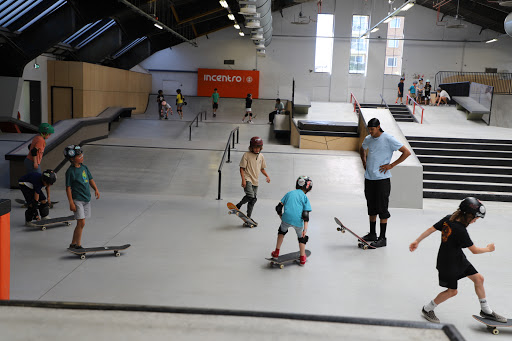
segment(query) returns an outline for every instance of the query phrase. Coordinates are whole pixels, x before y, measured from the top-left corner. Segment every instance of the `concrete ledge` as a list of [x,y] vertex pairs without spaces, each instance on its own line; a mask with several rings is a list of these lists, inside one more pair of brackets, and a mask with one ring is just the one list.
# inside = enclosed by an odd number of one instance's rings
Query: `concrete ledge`
[[[67,145],[74,144],[82,145],[86,143],[101,139],[108,137],[111,122],[119,119],[119,117],[127,117],[131,116],[131,111],[135,108],[127,108],[116,107],[112,108],[108,108],[96,117],[90,118],[72,119],[60,121],[54,124],[55,132],[47,141],[43,159],[41,165],[41,169],[54,169],[57,173],[62,167],[66,161],[63,155],[63,150]],[[28,153],[28,149],[33,137],[5,155],[5,159],[9,161],[10,175],[10,188],[18,188],[18,179],[25,173],[24,160]]]
[[[423,209],[423,168],[418,158],[409,144],[405,136],[388,109],[382,109],[362,108],[362,119],[366,122],[375,117],[380,121],[382,130],[392,135],[401,142],[411,151],[411,155],[403,162],[392,170],[391,185],[391,191],[389,207],[394,208],[412,208]],[[362,126],[360,121],[361,135],[361,142],[368,134],[366,125]],[[392,158],[392,162],[399,158],[400,152],[395,152]]]

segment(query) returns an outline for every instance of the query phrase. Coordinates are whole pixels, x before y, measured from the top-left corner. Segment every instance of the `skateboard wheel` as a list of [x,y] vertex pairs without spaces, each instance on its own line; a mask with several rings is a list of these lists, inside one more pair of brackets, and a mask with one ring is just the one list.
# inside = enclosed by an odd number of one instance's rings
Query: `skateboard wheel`
[[364,245],[363,248],[365,250],[367,250],[368,249],[368,245]]
[[42,226],[41,229],[43,231],[45,231],[46,230],[46,226]]
[[250,229],[251,228],[255,227],[255,225],[250,225]]
[[282,263],[279,267],[281,268],[279,269],[283,269],[284,267],[284,265]]
[[498,335],[499,334],[499,330],[496,328],[495,327],[492,331],[492,332],[494,335]]
[[273,267],[274,266],[274,262],[271,261],[270,263],[270,267]]
[[66,225],[69,226],[72,224],[70,222],[66,222]]
[[341,229],[341,232],[344,233],[347,231],[345,229]]
[[86,258],[85,254],[83,254],[79,257],[83,260]]
[[120,252],[119,251],[115,251],[114,253],[116,257],[119,257],[120,256]]
[[230,211],[227,213],[230,215],[233,213]]
[[338,226],[337,231],[341,231],[341,227],[340,229]]

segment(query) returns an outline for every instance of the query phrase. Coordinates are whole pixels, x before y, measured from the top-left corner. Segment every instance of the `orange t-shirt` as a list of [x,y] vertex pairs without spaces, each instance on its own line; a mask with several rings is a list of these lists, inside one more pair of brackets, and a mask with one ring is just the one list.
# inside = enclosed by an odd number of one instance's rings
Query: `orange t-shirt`
[[41,162],[46,144],[46,142],[44,138],[40,135],[39,135],[35,137],[34,138],[30,146],[28,156],[27,154],[27,159],[31,160],[29,161],[34,161],[34,156],[32,156],[31,150],[36,147],[37,151],[38,151],[36,156],[35,156],[38,166]]

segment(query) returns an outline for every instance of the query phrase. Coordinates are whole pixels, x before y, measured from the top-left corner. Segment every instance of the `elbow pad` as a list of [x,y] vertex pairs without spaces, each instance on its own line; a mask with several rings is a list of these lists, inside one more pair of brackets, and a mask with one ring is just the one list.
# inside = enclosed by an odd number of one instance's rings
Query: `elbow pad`
[[30,151],[32,156],[37,156],[38,150],[38,149],[34,147],[34,149],[33,147]]
[[275,208],[276,211],[279,216],[282,216],[283,204],[280,202]]
[[303,211],[302,214],[302,218],[305,222],[309,222],[309,211]]

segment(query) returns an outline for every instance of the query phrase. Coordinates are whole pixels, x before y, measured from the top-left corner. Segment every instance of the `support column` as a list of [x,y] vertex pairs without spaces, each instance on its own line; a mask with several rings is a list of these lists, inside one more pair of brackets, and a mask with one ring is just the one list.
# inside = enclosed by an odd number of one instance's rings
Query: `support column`
[[10,221],[11,201],[7,199],[0,199],[0,300],[9,300],[10,282]]

